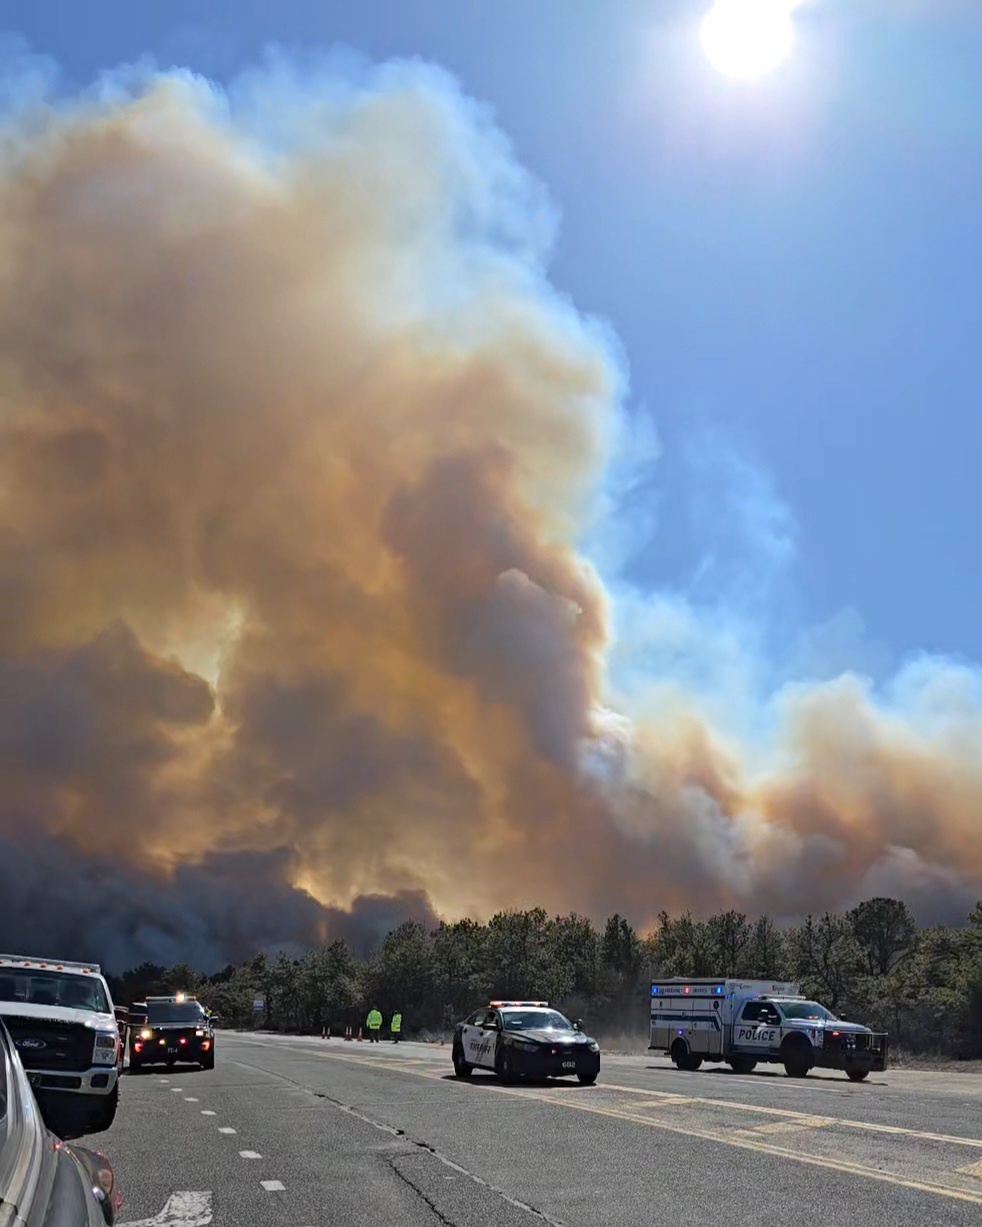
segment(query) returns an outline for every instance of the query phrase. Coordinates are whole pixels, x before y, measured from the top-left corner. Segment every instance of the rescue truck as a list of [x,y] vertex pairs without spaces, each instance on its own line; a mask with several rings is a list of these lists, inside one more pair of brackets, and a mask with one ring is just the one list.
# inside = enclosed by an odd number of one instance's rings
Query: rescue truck
[[750,1073],[760,1062],[782,1064],[790,1077],[805,1077],[812,1068],[842,1069],[853,1082],[865,1079],[871,1071],[883,1071],[887,1065],[887,1035],[836,1017],[832,1011],[801,995],[798,983],[700,978],[653,980],[650,997],[650,1049],[665,1051],[680,1070],[697,1071],[704,1061],[726,1063],[737,1073]]

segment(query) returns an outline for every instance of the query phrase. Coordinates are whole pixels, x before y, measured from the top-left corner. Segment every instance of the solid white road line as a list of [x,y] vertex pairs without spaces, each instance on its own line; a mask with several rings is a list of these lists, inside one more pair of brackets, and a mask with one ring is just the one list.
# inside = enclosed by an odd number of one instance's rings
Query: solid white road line
[[260,1182],[262,1188],[267,1192],[280,1191],[285,1191],[285,1187],[283,1183],[277,1180],[265,1180]]

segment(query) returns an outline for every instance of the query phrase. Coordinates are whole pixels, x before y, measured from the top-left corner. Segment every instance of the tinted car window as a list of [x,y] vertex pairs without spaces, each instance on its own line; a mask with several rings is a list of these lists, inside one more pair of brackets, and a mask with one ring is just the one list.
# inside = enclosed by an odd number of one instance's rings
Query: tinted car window
[[201,1021],[204,1016],[203,1008],[197,1003],[152,1002],[147,1005],[148,1020],[150,1024],[171,1023],[182,1023],[195,1024]]
[[572,1023],[557,1011],[540,1009],[532,1011],[507,1011],[504,1016],[506,1030],[535,1029],[573,1031]]
[[0,975],[0,1002],[7,1001],[72,1008],[101,1013],[111,1012],[104,988],[99,980],[76,975],[29,968],[5,967]]
[[748,1002],[745,1006],[740,1020],[746,1022],[756,1021],[760,1020],[763,1003],[759,1002]]

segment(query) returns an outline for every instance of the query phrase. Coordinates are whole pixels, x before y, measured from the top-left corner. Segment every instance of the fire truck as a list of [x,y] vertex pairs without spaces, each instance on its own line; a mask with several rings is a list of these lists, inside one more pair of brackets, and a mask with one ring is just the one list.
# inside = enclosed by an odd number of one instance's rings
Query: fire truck
[[758,1063],[782,1064],[789,1077],[805,1077],[812,1068],[842,1069],[853,1082],[865,1079],[871,1071],[883,1071],[886,1066],[888,1042],[886,1033],[875,1033],[863,1025],[841,1019],[824,1006],[801,995],[798,983],[711,978],[675,978],[652,981],[650,999],[650,1049],[665,1051],[680,1070],[697,1071],[704,1062],[727,1063],[737,1073],[751,1073]]

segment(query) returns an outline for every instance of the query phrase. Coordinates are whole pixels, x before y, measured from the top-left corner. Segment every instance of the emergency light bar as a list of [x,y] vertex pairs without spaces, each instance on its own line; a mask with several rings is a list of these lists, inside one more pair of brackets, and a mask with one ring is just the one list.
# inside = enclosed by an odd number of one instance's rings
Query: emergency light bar
[[493,1008],[502,1007],[548,1007],[548,1001],[525,1001],[503,1000],[497,1000],[489,1002],[489,1007]]
[[0,954],[0,965],[4,965],[29,967],[46,970],[69,970],[80,971],[84,974],[100,974],[100,965],[61,960],[49,959],[45,960],[20,957],[6,954]]

